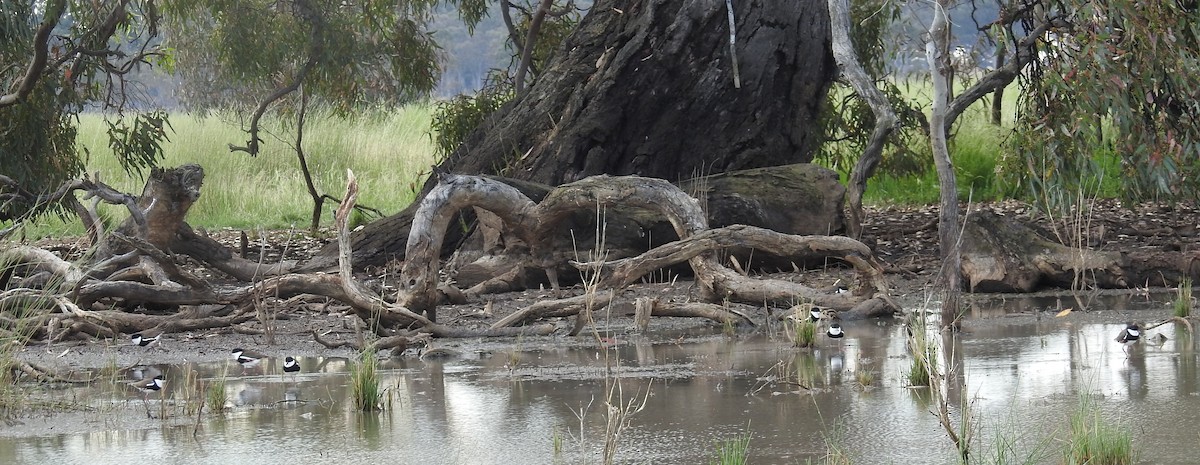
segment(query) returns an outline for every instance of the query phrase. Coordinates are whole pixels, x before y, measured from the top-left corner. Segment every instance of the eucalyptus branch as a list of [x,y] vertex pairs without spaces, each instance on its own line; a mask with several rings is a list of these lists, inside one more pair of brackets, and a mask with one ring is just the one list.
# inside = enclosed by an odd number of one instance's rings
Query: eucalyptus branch
[[510,10],[514,6],[507,0],[502,0],[500,1],[502,15],[509,37],[518,55],[523,55],[524,43],[512,20]]
[[1016,44],[1016,53],[1012,60],[983,76],[980,80],[953,99],[948,106],[944,125],[944,129],[949,132],[953,124],[962,113],[973,103],[986,95],[1006,86],[1018,76],[1022,68],[1033,60],[1035,56],[1034,46],[1042,35],[1053,28],[1066,26],[1065,22],[1058,20],[1041,23],[1022,38]]
[[119,191],[98,180],[93,180],[86,177],[65,182],[57,189],[49,194],[37,195],[24,189],[18,182],[6,176],[0,175],[0,184],[8,187],[11,192],[1,195],[0,198],[18,200],[34,205],[47,205],[64,201],[69,195],[78,190],[86,191],[85,199],[96,198],[113,205],[124,205],[130,212],[132,218],[140,226],[145,225],[145,216],[141,209],[137,207],[137,197]]
[[33,40],[34,55],[29,64],[25,74],[20,81],[15,92],[8,94],[0,95],[0,108],[15,105],[27,97],[32,91],[37,81],[46,68],[48,57],[48,42],[51,33],[66,9],[66,4],[65,0],[50,1],[46,6],[46,13],[36,31]]
[[94,33],[84,37],[84,43],[94,44],[95,49],[76,48],[64,56],[75,59],[71,66],[68,81],[73,84],[77,82],[84,73],[81,72],[84,65],[83,56],[88,56],[82,51],[86,50],[107,52],[107,48],[100,48],[108,43],[109,39],[114,35],[119,25],[127,16],[127,6],[130,0],[121,0],[106,17],[104,22],[94,29]]
[[231,152],[245,152],[252,156],[256,156],[259,152],[259,145],[262,139],[258,136],[260,129],[260,121],[270,105],[299,89],[308,75],[316,65],[322,47],[321,38],[324,25],[320,14],[314,11],[311,4],[305,0],[296,3],[300,10],[300,15],[312,24],[309,37],[308,57],[304,64],[288,84],[278,88],[259,104],[251,118],[249,130],[250,138],[246,146],[227,145]]
[[549,17],[559,18],[571,13],[576,10],[576,8],[573,0],[568,0],[561,8],[555,9],[551,8],[551,10],[547,13]]
[[539,5],[532,19],[524,42],[525,46],[522,52],[521,60],[516,73],[515,80],[515,87],[517,92],[520,93],[524,91],[524,84],[525,76],[531,66],[534,44],[543,22],[552,5],[552,0],[541,0]]

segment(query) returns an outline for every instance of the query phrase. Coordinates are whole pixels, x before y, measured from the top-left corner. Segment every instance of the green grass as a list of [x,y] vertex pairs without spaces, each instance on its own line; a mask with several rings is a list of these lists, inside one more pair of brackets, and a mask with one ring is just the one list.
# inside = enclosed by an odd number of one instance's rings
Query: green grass
[[[200,198],[189,212],[188,221],[192,226],[277,229],[293,227],[306,229],[310,222],[312,206],[293,148],[294,135],[276,130],[285,140],[263,134],[263,151],[255,158],[241,152],[231,153],[227,144],[244,145],[247,137],[238,124],[220,116],[198,116],[180,113],[171,115],[171,142],[164,144],[165,158],[159,166],[171,167],[198,162],[206,171],[205,181]],[[344,119],[322,114],[311,114],[306,122],[304,150],[318,191],[338,198],[344,192],[346,168],[355,170],[360,186],[359,203],[389,214],[399,211],[412,201],[431,165],[435,163],[433,146],[429,136],[430,118],[429,105],[408,105],[390,113],[367,113]],[[126,174],[111,155],[102,117],[96,113],[81,116],[77,145],[89,152],[88,173],[99,173],[101,180],[125,192],[139,194],[145,181]],[[30,230],[33,236],[79,235],[83,231],[73,217],[65,223],[54,219],[43,219]],[[105,205],[104,215],[119,219],[126,217],[125,211]],[[331,225],[333,205],[326,201],[322,224]]]
[[[1018,91],[1017,84],[1010,84],[1005,93],[1001,125],[993,125],[990,119],[991,95],[978,101],[958,117],[949,141],[952,161],[955,168],[959,200],[983,201],[1004,199],[1028,194],[1023,186],[1010,185],[1000,173],[1005,170],[1027,171],[1023,163],[1006,166],[1004,159],[1006,139],[1015,125]],[[939,184],[932,160],[920,161],[924,169],[914,174],[904,175],[889,174],[883,167],[869,180],[863,201],[865,205],[926,205],[939,203]],[[1110,198],[1119,196],[1121,163],[1115,154],[1097,154],[1097,163],[1105,171],[1105,178],[1096,184],[1099,197]],[[910,79],[897,84],[906,98],[920,106],[927,115],[933,89],[926,80]],[[830,166],[839,172],[842,182],[847,182],[851,166]],[[965,86],[960,81],[954,90],[959,93]],[[828,166],[828,161],[818,160],[815,162]],[[857,160],[858,154],[853,154],[853,159]],[[834,92],[848,92],[843,89]]]
[[1135,459],[1130,432],[1109,423],[1100,416],[1093,397],[1087,393],[1081,393],[1077,407],[1070,420],[1069,440],[1065,457],[1066,463],[1075,464],[1104,465],[1119,465],[1133,463]]
[[795,347],[805,348],[812,347],[816,339],[816,324],[809,319],[805,318],[800,320],[793,325],[793,332],[794,336],[793,340]]
[[357,410],[368,412],[382,410],[383,395],[377,371],[378,364],[373,349],[369,348],[360,353],[359,359],[351,365],[350,373],[354,405]]
[[9,419],[15,416],[22,408],[26,400],[26,396],[22,390],[16,383],[12,372],[16,362],[16,353],[24,345],[4,340],[0,345],[0,419]]
[[552,434],[552,444],[554,456],[557,458],[561,456],[563,448],[564,443],[564,439],[562,434],[559,428],[555,427]]
[[210,412],[221,412],[225,409],[228,399],[228,395],[226,391],[226,378],[223,376],[213,380],[208,384],[206,394],[206,403]]
[[909,369],[905,376],[910,386],[929,386],[932,369],[937,363],[937,355],[934,348],[926,340],[924,323],[914,327],[910,341],[911,361]]
[[855,373],[856,381],[860,386],[865,388],[873,385],[875,380],[875,376],[873,372],[869,370],[863,368],[859,368]]
[[748,448],[751,437],[749,431],[738,435],[733,438],[725,440],[715,443],[715,456],[711,463],[714,465],[745,465],[747,463],[748,452]]
[[1186,318],[1190,317],[1192,306],[1192,280],[1185,276],[1178,285],[1177,297],[1173,303],[1174,316],[1182,318]]
[[[29,305],[34,305],[23,299],[5,299],[0,302],[0,313],[6,321],[0,328],[0,419],[10,419],[29,407],[27,391],[19,385],[14,369],[18,367],[18,354],[25,348],[25,344],[38,333],[40,319],[35,316],[38,312],[30,310]],[[8,258],[5,254],[0,253],[0,275],[13,272],[15,268],[20,266],[15,259]],[[46,286],[52,289],[61,284],[61,279],[56,277]],[[51,291],[34,291],[39,297],[51,297]],[[8,241],[0,241],[1,245]]]

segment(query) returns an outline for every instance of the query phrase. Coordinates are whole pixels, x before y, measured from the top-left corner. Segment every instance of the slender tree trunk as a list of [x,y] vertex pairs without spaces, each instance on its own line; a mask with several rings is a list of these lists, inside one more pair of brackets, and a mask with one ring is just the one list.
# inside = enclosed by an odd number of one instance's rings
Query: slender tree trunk
[[[1004,91],[1004,87],[999,87],[993,93],[993,100],[991,106],[991,122],[995,125],[1002,125],[1002,106]],[[1007,54],[1007,45],[1001,36],[997,41],[996,60],[996,68],[1002,68],[1006,62]]]
[[957,327],[958,302],[962,287],[960,259],[960,236],[956,177],[947,144],[947,116],[949,91],[946,78],[950,74],[949,58],[946,51],[949,40],[949,25],[946,12],[953,5],[953,0],[937,0],[934,10],[934,18],[930,28],[930,41],[926,45],[926,53],[932,76],[933,98],[930,122],[931,145],[940,187],[939,241],[943,266],[940,274],[945,294],[941,311],[941,322],[943,327]]
[[533,16],[530,25],[526,38],[523,42],[524,46],[521,52],[521,59],[514,79],[516,91],[521,94],[525,89],[525,77],[532,62],[536,41],[542,24],[551,7],[552,0],[541,0],[538,7]]
[[295,150],[306,185],[307,190],[313,201],[313,207],[311,219],[310,231],[314,233],[319,229],[322,208],[325,197],[318,192],[315,186],[302,146],[303,142],[304,128],[308,98],[307,94],[301,86],[300,92],[301,102],[297,117],[296,140]]
[[851,84],[858,95],[868,103],[875,117],[875,126],[869,142],[850,175],[848,190],[848,217],[847,232],[849,236],[856,239],[861,237],[862,222],[864,216],[862,208],[862,197],[865,191],[867,180],[872,177],[881,159],[882,150],[886,140],[896,127],[898,119],[886,98],[874,84],[860,64],[854,51],[850,36],[849,0],[828,0],[828,6],[831,22],[832,51],[842,74]]

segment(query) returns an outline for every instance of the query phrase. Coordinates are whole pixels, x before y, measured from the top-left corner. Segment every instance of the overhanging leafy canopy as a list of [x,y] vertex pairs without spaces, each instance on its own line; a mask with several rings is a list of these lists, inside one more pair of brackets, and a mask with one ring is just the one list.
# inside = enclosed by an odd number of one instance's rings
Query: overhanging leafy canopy
[[1031,81],[1032,89],[1024,95],[1016,148],[1028,165],[1029,183],[1044,196],[1052,192],[1092,190],[1101,162],[1109,159],[1118,166],[1106,171],[1119,173],[1121,190],[1130,200],[1171,199],[1196,199],[1200,194],[1200,113],[1200,11],[1195,2],[1115,0],[1099,1],[1067,0],[1054,10],[1070,26],[1047,38],[1048,46],[1041,60],[1043,79]]
[[457,7],[463,20],[473,25],[486,13],[484,0],[395,0],[373,1],[314,0],[228,0],[194,1],[168,1],[164,12],[167,22],[167,43],[175,52],[178,73],[184,78],[184,100],[191,107],[203,109],[252,107],[281,98],[302,86],[304,91],[344,112],[366,103],[397,103],[432,91],[439,76],[439,48],[426,26],[436,8],[442,5]]

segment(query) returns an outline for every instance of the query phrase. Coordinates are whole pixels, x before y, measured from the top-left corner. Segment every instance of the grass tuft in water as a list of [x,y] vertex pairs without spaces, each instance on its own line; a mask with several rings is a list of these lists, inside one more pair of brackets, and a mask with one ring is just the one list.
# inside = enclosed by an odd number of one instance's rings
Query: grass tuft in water
[[714,465],[745,465],[747,463],[748,448],[751,437],[750,432],[746,432],[736,436],[731,439],[727,439],[716,443],[715,457],[711,463]]
[[796,347],[805,348],[812,347],[816,339],[816,324],[808,319],[803,319],[793,324],[793,341]]
[[1134,463],[1134,458],[1131,436],[1129,432],[1105,421],[1100,416],[1092,396],[1086,393],[1080,395],[1078,405],[1070,420],[1069,440],[1065,462],[1071,464],[1108,465],[1118,465]]
[[1193,283],[1190,277],[1184,277],[1179,283],[1177,291],[1177,296],[1173,304],[1174,316],[1182,318],[1186,318],[1190,317],[1191,311],[1193,305],[1192,288]]
[[226,379],[223,375],[222,377],[215,379],[208,384],[206,394],[206,403],[209,407],[209,411],[215,413],[224,411],[228,400],[228,396],[226,390]]
[[[823,439],[826,449],[826,453],[817,463],[824,465],[853,465],[854,461],[852,460],[847,447],[844,435],[845,431],[840,428],[836,428],[831,431],[826,431],[822,433]],[[808,463],[814,463],[811,459]]]
[[912,353],[911,363],[908,371],[906,374],[906,379],[910,386],[928,386],[930,382],[930,377],[932,372],[931,367],[935,366],[937,362],[937,354],[925,339],[923,327],[913,331],[913,335],[910,341],[910,346]]
[[868,387],[874,384],[875,376],[872,371],[859,368],[855,373],[857,383],[862,387]]
[[[194,369],[187,368],[184,372],[183,376],[178,385],[172,389],[176,407],[182,406],[184,415],[190,416],[197,413],[203,406],[206,399],[202,397],[201,389],[198,380],[198,375]],[[160,411],[165,413],[165,406],[166,402],[165,398],[160,397]],[[159,417],[165,419],[165,414]]]
[[352,364],[350,372],[354,405],[357,410],[368,412],[382,410],[382,391],[377,370],[377,365],[374,348],[368,347],[360,353],[358,360]]
[[564,440],[563,436],[559,428],[555,427],[552,434],[552,444],[553,448],[554,456],[557,457],[561,456],[563,448]]

